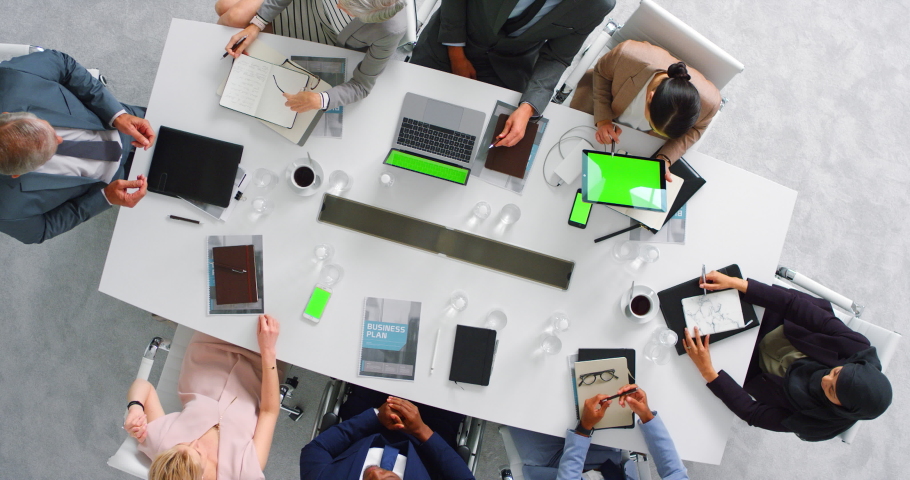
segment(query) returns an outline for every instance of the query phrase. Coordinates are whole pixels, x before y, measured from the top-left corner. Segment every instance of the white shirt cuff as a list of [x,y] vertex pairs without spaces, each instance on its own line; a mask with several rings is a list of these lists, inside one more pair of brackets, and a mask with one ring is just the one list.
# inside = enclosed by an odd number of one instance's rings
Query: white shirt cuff
[[323,110],[327,110],[329,105],[330,99],[329,94],[326,92],[320,92],[321,104],[321,109]]
[[113,205],[107,197],[104,189],[102,189],[101,192],[102,195],[105,200],[109,205],[113,206]]
[[126,114],[126,113],[125,109],[121,109],[121,110],[114,114],[109,123],[109,124],[113,129],[114,127],[113,122],[120,116]]

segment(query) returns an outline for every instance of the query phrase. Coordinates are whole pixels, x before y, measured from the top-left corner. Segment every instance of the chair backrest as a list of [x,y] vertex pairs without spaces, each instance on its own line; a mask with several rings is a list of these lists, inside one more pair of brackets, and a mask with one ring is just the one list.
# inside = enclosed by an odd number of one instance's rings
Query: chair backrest
[[645,41],[663,48],[700,72],[721,91],[732,78],[743,71],[744,65],[718,46],[651,0],[642,0],[640,5],[627,21],[613,35],[607,46],[608,51],[625,40]]
[[5,61],[18,56],[29,54],[33,47],[29,45],[19,44],[10,44],[0,43],[0,61]]

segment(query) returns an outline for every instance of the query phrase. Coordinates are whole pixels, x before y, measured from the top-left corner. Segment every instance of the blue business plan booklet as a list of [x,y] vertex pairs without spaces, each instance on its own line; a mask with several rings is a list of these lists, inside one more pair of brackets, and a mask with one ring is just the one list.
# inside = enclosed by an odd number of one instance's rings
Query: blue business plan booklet
[[407,380],[414,380],[420,317],[421,303],[413,301],[366,297],[364,304],[364,312],[359,375],[366,376]]

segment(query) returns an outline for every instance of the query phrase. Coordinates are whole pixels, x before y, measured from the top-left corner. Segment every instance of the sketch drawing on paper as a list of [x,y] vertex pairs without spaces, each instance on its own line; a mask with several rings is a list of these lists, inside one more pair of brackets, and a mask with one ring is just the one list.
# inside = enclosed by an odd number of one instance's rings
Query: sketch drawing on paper
[[682,305],[687,328],[691,329],[697,325],[702,335],[717,333],[738,329],[745,325],[738,292],[732,289],[682,299]]

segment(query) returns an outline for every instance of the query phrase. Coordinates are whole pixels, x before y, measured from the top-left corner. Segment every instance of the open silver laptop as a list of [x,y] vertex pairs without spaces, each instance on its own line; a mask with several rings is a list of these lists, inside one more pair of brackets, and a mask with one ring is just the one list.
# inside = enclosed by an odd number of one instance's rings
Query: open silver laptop
[[450,164],[469,168],[471,161],[478,152],[481,135],[485,122],[485,113],[411,93],[407,93],[404,99],[393,148],[418,154],[424,157]]

